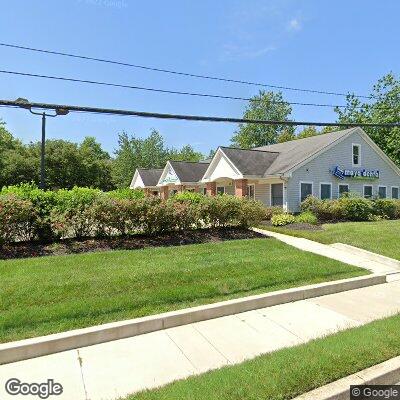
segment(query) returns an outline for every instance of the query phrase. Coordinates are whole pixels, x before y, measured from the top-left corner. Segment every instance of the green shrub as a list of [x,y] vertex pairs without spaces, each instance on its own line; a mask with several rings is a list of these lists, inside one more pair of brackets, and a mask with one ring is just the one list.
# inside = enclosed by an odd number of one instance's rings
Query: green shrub
[[399,210],[398,205],[396,200],[384,199],[377,199],[373,201],[373,213],[378,216],[389,219],[393,219],[398,218],[398,214]]
[[272,217],[272,216],[281,214],[285,213],[285,212],[282,207],[278,206],[272,206],[268,207],[264,207],[264,218],[262,219],[270,221]]
[[277,214],[279,215],[275,215],[271,218],[271,222],[273,226],[283,226],[294,223],[296,220],[296,219],[293,215],[289,214]]
[[359,197],[360,198],[353,198],[347,197],[349,198],[342,198],[338,200],[343,210],[344,219],[351,221],[366,221],[370,220],[371,216],[372,216],[374,211],[371,199],[370,200]]
[[27,241],[35,239],[37,215],[34,207],[31,201],[22,199],[13,194],[6,194],[4,195],[0,195],[0,245],[6,243],[21,241]]
[[196,192],[190,192],[186,191],[184,192],[178,193],[173,197],[174,201],[180,202],[184,202],[188,201],[194,203],[199,203],[203,201],[204,197],[205,196],[200,193]]
[[295,217],[296,218],[296,222],[301,223],[306,223],[310,224],[315,225],[319,222],[318,221],[317,217],[313,213],[309,211],[305,211]]
[[140,199],[145,197],[144,190],[140,189],[120,188],[112,191],[106,192],[106,195],[114,199],[132,199],[130,200],[136,199]]
[[316,197],[312,196],[309,196],[302,202],[300,207],[302,212],[308,211],[316,215],[318,215],[318,211],[321,206],[322,200],[321,200]]
[[238,222],[240,226],[245,228],[253,226],[257,226],[261,221],[265,219],[265,207],[261,202],[252,200],[248,200],[243,198],[240,205],[239,210],[239,214],[237,218]]

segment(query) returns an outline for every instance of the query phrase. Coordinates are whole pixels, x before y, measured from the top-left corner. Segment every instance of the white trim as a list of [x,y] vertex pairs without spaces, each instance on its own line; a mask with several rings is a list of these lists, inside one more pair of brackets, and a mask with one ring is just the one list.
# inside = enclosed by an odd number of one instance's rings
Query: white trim
[[[391,197],[389,198],[395,199],[399,199],[400,197],[400,187],[398,186],[391,186],[391,191],[390,195]],[[397,188],[398,190],[398,196],[397,198],[393,198],[393,188]]]
[[388,198],[388,194],[387,187],[386,185],[378,185],[377,197],[380,198],[381,198],[379,194],[379,189],[381,188],[385,188],[385,197],[382,197],[382,199],[386,199]]
[[[368,198],[372,199],[373,198],[374,186],[371,184],[364,184],[363,187],[363,198]],[[372,188],[371,193],[371,197],[366,197],[365,194],[365,187],[370,187]]]
[[248,188],[249,186],[253,186],[254,187],[253,192],[253,196],[252,200],[255,200],[256,196],[256,190],[255,183],[251,183],[246,185],[247,186],[246,189],[246,197],[251,198],[247,195],[249,194]]
[[[351,148],[352,166],[353,167],[360,167],[362,163],[361,160],[361,144],[357,143],[352,143]],[[358,149],[358,162],[356,165],[354,162],[354,147],[357,147]]]
[[[167,161],[167,162],[159,179],[157,183],[158,188],[159,187],[173,185],[182,185],[182,184],[179,179],[179,178],[174,169],[170,163],[170,161]],[[173,170],[172,171],[176,176],[178,180],[177,182],[163,183],[161,183],[162,181],[165,177],[169,169]]]
[[219,161],[220,157],[224,157],[227,162],[229,165],[234,171],[238,176],[236,179],[243,179],[243,175],[229,158],[223,151],[219,146],[213,157],[210,163],[203,176],[200,180],[200,182],[210,182],[209,178],[205,178],[211,175],[212,171],[214,170],[216,166],[215,164]]
[[284,182],[273,182],[269,184],[270,188],[269,192],[270,196],[270,205],[272,208],[272,185],[278,184],[282,184],[282,198],[283,196],[282,204],[283,202],[282,207],[284,206],[284,188],[285,190]]
[[320,182],[319,187],[319,198],[322,199],[322,196],[321,198],[322,193],[321,186],[324,185],[329,185],[330,187],[330,195],[329,199],[332,200],[333,197],[332,184],[331,182]]
[[337,186],[338,192],[338,196],[336,197],[340,198],[340,186],[347,186],[347,193],[349,193],[350,189],[349,184],[345,183],[338,183],[338,188]]
[[299,203],[300,205],[302,201],[301,199],[302,195],[301,197],[301,185],[304,184],[310,184],[312,185],[311,196],[315,195],[314,194],[314,182],[312,181],[299,181]]

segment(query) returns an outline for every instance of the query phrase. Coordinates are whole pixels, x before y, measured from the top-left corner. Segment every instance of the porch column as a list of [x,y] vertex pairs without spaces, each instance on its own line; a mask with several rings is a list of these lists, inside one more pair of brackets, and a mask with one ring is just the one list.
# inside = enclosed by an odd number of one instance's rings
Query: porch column
[[206,192],[207,196],[215,196],[216,194],[216,182],[209,182],[207,183],[206,184]]
[[186,187],[183,185],[178,185],[177,188],[178,192],[182,193],[183,192],[185,191]]
[[169,195],[169,190],[168,186],[162,186],[160,189],[160,195],[161,199],[165,199],[164,200],[168,199]]
[[235,184],[235,196],[238,197],[245,197],[247,194],[247,185],[248,181],[249,180],[245,179],[234,180]]

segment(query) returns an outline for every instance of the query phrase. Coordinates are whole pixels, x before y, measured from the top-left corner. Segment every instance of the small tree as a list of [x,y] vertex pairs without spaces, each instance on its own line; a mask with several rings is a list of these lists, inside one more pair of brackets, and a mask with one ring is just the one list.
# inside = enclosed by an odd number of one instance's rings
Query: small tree
[[[258,95],[252,97],[247,106],[243,116],[244,119],[270,120],[273,121],[288,121],[292,110],[291,106],[283,99],[282,93],[276,93],[272,92],[260,91]],[[243,148],[249,148],[277,143],[279,135],[285,131],[294,131],[294,128],[290,128],[285,125],[268,125],[249,123],[240,124],[237,130],[231,140],[234,145]]]

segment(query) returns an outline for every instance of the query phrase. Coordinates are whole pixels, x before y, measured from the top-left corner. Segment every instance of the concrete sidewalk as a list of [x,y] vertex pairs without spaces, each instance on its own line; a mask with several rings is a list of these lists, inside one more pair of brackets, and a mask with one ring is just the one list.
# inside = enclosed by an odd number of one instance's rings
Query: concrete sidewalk
[[256,228],[252,228],[254,231],[270,237],[273,237],[287,244],[302,250],[310,252],[359,267],[367,269],[377,274],[388,274],[400,272],[400,262],[389,258],[385,257],[360,249],[351,246],[347,246],[340,243],[329,245],[324,244],[307,239],[288,235],[262,229]]
[[[183,378],[227,365],[238,363],[264,353],[291,346],[347,328],[364,324],[372,320],[400,312],[400,281],[387,283],[296,302],[284,304],[181,326],[134,337],[91,346],[0,366],[0,399],[19,399],[4,392],[4,383],[11,378],[17,378],[24,382],[43,382],[50,378],[63,385],[64,393],[56,399],[81,400],[115,399],[143,389],[156,387],[178,379]],[[20,398],[26,399],[38,397],[22,396]]]

